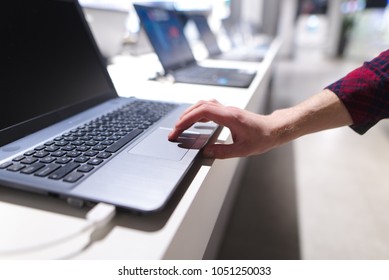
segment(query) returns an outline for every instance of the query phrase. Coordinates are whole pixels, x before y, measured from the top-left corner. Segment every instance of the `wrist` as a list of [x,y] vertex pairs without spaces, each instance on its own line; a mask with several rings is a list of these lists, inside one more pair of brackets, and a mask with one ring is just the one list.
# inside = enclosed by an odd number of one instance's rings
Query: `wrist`
[[268,121],[270,128],[269,127],[271,138],[273,139],[274,147],[279,146],[295,139],[301,136],[301,125],[299,125],[299,121],[301,121],[301,117],[298,116],[298,112],[288,109],[281,109],[275,111],[267,117],[270,119]]
[[352,120],[346,108],[336,95],[329,91],[325,90],[317,94],[297,105],[289,108],[274,111],[269,117],[269,123],[271,126],[271,133],[275,140],[277,146],[293,140],[304,135],[324,130],[352,124]]

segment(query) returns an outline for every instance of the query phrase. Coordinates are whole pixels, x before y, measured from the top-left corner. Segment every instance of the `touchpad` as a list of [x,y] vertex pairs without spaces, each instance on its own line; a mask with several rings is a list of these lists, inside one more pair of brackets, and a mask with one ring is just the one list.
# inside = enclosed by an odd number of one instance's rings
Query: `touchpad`
[[181,160],[187,152],[194,144],[199,135],[200,134],[194,133],[184,133],[178,138],[176,142],[172,142],[168,141],[168,135],[172,129],[160,127],[146,137],[142,141],[129,151],[129,153],[133,154],[165,159],[177,161]]

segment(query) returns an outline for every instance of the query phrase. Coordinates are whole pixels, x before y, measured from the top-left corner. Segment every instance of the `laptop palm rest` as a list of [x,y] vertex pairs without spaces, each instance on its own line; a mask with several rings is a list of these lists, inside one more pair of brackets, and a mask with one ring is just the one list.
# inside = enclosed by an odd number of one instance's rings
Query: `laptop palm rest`
[[[129,151],[129,153],[139,155],[175,161],[180,161],[185,155],[194,145],[200,134],[195,132],[188,132],[184,133],[178,138],[176,142],[171,142],[167,140],[169,132],[172,130],[168,128],[160,127],[153,131],[150,135]],[[196,147],[198,146],[196,143]]]

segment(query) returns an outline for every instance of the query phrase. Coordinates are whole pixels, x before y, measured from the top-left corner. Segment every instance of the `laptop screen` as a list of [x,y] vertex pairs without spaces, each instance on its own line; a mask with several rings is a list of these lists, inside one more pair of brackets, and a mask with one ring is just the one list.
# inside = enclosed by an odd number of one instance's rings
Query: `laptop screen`
[[0,145],[3,145],[99,103],[117,95],[96,47],[88,41],[90,33],[83,18],[79,16],[80,8],[76,0],[66,1],[46,0],[42,1],[7,1],[5,5],[7,8],[0,19],[2,38],[0,42],[0,48],[2,52],[0,91],[3,99],[0,103]]
[[143,27],[148,35],[150,42],[158,56],[163,67],[166,72],[180,68],[184,66],[196,62],[190,46],[184,34],[182,24],[179,17],[175,12],[155,7],[148,6],[134,5]]
[[196,26],[199,31],[199,33],[208,51],[210,56],[218,55],[222,53],[221,49],[219,47],[216,36],[213,33],[207,21],[207,18],[203,15],[189,15],[189,18],[192,19]]

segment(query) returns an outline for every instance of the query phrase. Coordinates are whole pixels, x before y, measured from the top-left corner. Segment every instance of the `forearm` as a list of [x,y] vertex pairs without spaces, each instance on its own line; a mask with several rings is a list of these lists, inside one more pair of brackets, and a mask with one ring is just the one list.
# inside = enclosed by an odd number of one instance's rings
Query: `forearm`
[[233,143],[225,144],[217,144],[209,143],[203,150],[204,155],[208,157],[222,158],[226,158],[248,156],[262,153],[293,140],[303,135],[326,129],[353,124],[347,110],[337,96],[328,90],[324,91],[293,107],[276,111],[269,115],[262,115],[253,113],[234,107],[228,107],[224,106],[215,100],[207,101],[201,101],[188,109],[180,118],[175,127],[169,135],[169,141],[176,141],[180,134],[194,123],[201,122],[213,121],[230,129],[232,135]]
[[293,140],[301,136],[315,132],[328,129],[344,126],[352,124],[352,120],[346,108],[336,95],[328,90],[324,90],[294,107],[275,111],[270,115],[268,117],[272,126],[272,134],[275,140],[276,147],[280,145]]

